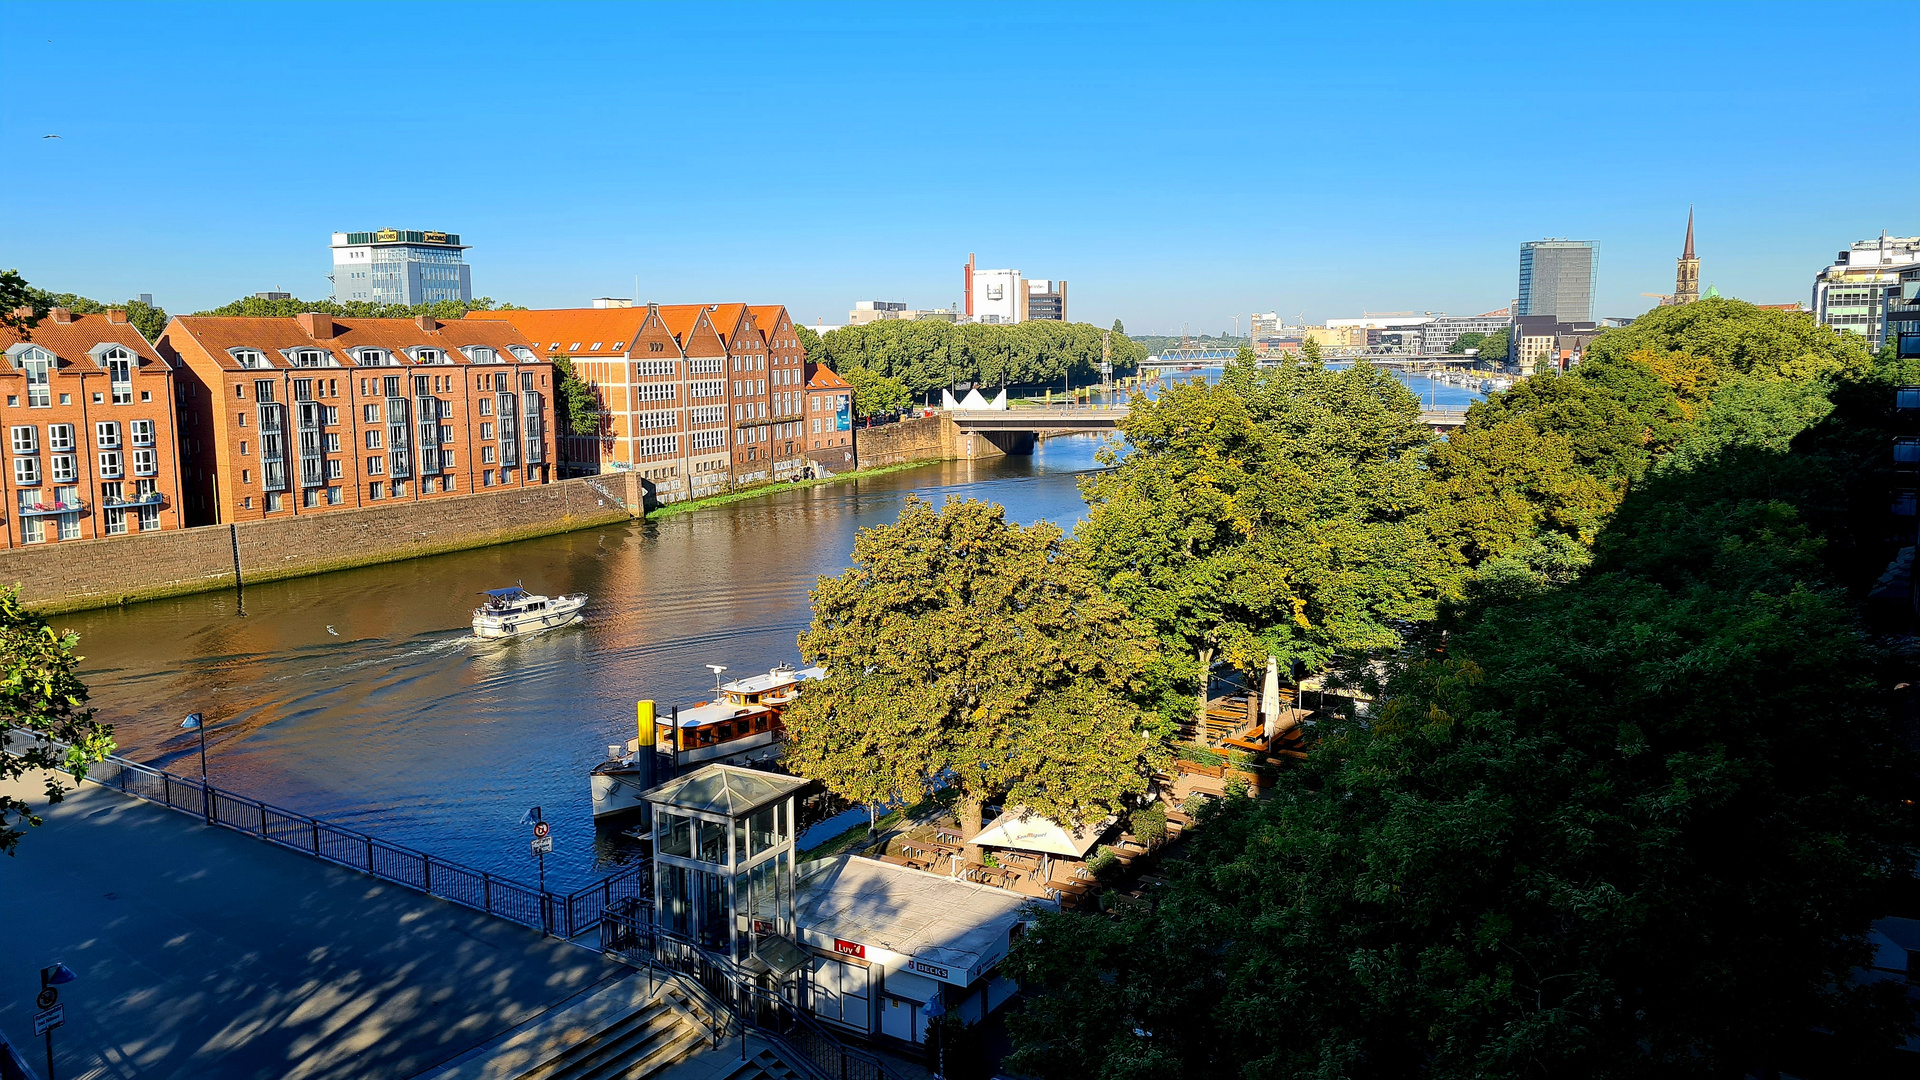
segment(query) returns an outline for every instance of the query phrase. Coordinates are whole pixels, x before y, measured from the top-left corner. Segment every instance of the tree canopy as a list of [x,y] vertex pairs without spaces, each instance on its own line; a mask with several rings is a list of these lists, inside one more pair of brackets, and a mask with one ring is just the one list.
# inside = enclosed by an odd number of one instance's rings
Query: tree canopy
[[[836,329],[818,338],[818,347],[806,344],[808,361],[823,363],[839,374],[856,367],[900,380],[914,396],[961,383],[1034,386],[1057,384],[1067,377],[1082,386],[1098,378],[1107,331],[1088,324],[1038,320],[1009,325],[955,324],[929,320],[901,321],[887,320]],[[1147,351],[1121,333],[1113,333],[1111,347],[1115,371],[1130,370],[1146,358]],[[807,344],[810,331],[797,336]]]
[[[67,789],[64,777],[52,770],[65,769],[77,778],[84,777],[87,767],[113,751],[112,727],[96,723],[86,703],[89,691],[78,675],[77,634],[56,632],[44,619],[22,607],[16,587],[0,588],[0,735],[0,779],[14,781],[31,771],[45,772],[45,791],[50,801],[59,802]],[[27,828],[41,824],[25,801],[0,793],[0,850],[12,856]],[[69,748],[56,752],[49,744],[27,740],[52,739]],[[18,733],[12,740],[4,737],[8,731]]]
[[1089,510],[1076,535],[1111,594],[1154,627],[1167,653],[1188,658],[1179,687],[1192,705],[1204,703],[1204,673],[1218,657],[1245,671],[1260,668],[1269,655],[1318,667],[1337,654],[1393,649],[1406,622],[1430,617],[1447,566],[1422,523],[1422,458],[1433,437],[1421,423],[1418,400],[1396,380],[1368,364],[1337,371],[1309,361],[1259,369],[1245,351],[1215,386],[1196,379],[1175,384],[1153,399],[1136,399],[1124,423],[1125,452],[1108,454],[1115,467],[1082,482]]
[[461,319],[470,311],[503,310],[526,310],[510,303],[498,302],[489,297],[479,297],[469,302],[445,300],[412,305],[386,304],[370,301],[303,300],[298,298],[276,299],[248,296],[216,308],[194,313],[199,316],[218,317],[290,317],[309,312],[323,313],[345,318],[411,318],[424,315],[447,321]]
[[801,654],[828,670],[785,714],[787,765],[848,799],[869,803],[916,799],[939,783],[958,786],[969,837],[980,828],[982,807],[989,801],[1021,806],[1064,822],[1097,821],[1146,790],[1148,772],[1168,759],[1152,716],[1138,703],[1153,699],[1158,660],[1151,632],[1103,593],[1073,544],[1048,522],[1025,526],[1006,521],[1004,508],[975,501],[951,501],[941,508],[910,496],[895,523],[860,531],[850,570],[821,580],[813,595],[814,623],[798,638]]
[[1381,1076],[1496,1077],[1736,1075],[1788,1068],[1811,1055],[1863,1072],[1882,1066],[1914,1017],[1900,983],[1856,983],[1868,926],[1916,864],[1915,765],[1896,722],[1912,661],[1868,632],[1862,596],[1904,538],[1886,529],[1893,387],[1920,378],[1920,365],[1871,364],[1857,342],[1796,315],[1714,299],[1654,312],[1627,330],[1605,332],[1572,373],[1535,378],[1472,410],[1467,426],[1430,451],[1422,514],[1454,558],[1454,580],[1437,619],[1406,623],[1376,706],[1326,720],[1304,769],[1283,773],[1272,797],[1211,808],[1163,887],[1109,919],[1047,915],[1015,947],[1007,969],[1035,992],[1010,1021],[1017,1051],[1009,1066],[1035,1077]]
[[855,366],[836,372],[853,387],[853,409],[856,416],[863,419],[897,413],[911,405],[912,398],[905,384],[896,378],[877,374],[865,368]]

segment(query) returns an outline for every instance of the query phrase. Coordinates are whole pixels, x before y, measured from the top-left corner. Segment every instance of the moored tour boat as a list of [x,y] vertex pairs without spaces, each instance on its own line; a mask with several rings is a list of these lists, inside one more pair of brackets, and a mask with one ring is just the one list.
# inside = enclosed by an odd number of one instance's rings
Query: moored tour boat
[[[719,685],[717,699],[657,715],[650,702],[641,702],[638,719],[644,737],[630,740],[624,748],[609,746],[609,757],[590,772],[594,817],[641,807],[640,793],[672,776],[671,768],[720,761],[741,765],[768,764],[778,759],[784,734],[781,713],[799,695],[803,683],[825,677],[824,668],[780,666],[762,674]],[[655,752],[665,758],[661,775],[655,775]]]
[[551,597],[529,593],[524,588],[515,587],[483,591],[489,599],[480,607],[474,610],[472,625],[475,636],[485,638],[503,638],[537,633],[572,621],[590,599],[584,594],[574,594]]

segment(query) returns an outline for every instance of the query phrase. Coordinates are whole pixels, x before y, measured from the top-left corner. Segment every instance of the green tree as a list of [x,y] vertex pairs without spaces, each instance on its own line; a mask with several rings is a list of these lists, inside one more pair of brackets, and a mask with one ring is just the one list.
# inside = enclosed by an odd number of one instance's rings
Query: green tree
[[1489,335],[1477,332],[1467,332],[1458,336],[1446,350],[1449,354],[1460,354],[1470,349],[1479,349]]
[[[17,781],[30,770],[44,772],[47,798],[59,803],[68,789],[57,769],[65,769],[77,780],[84,777],[88,766],[113,752],[112,727],[95,722],[87,705],[88,689],[78,675],[77,633],[56,633],[45,620],[22,607],[16,587],[0,588],[0,663],[4,663],[4,678],[0,680],[0,780]],[[12,856],[26,829],[42,823],[25,801],[0,793],[0,849]],[[40,740],[54,740],[68,747],[63,752]]]
[[[136,298],[119,304],[109,304],[72,293],[53,293],[30,286],[16,271],[7,271],[0,279],[11,278],[0,291],[6,294],[0,300],[5,303],[5,323],[19,330],[30,329],[54,307],[64,308],[77,314],[97,314],[112,310],[121,310],[127,313],[129,323],[149,342],[156,340],[168,321],[166,310],[145,303]],[[31,308],[33,313],[26,321],[20,323],[12,313],[16,308]]]
[[[1430,618],[1447,565],[1422,523],[1423,456],[1433,436],[1420,423],[1418,401],[1397,381],[1368,364],[1337,371],[1308,362],[1260,370],[1246,354],[1213,387],[1197,380],[1176,384],[1153,399],[1136,399],[1123,426],[1127,453],[1106,456],[1114,467],[1082,483],[1089,510],[1076,535],[1111,593],[1155,628],[1167,655],[1187,657],[1178,690],[1196,717],[1205,706],[1208,674],[1219,659],[1247,672],[1264,666],[1267,656],[1320,668],[1338,655],[1394,648],[1407,621]],[[1170,719],[1182,711],[1171,698],[1162,704]]]
[[854,395],[853,407],[855,415],[863,419],[894,414],[911,404],[911,397],[904,383],[896,378],[876,374],[864,368],[855,366],[837,372],[853,387]]
[[1300,350],[1300,357],[1305,363],[1316,366],[1322,364],[1322,350],[1318,340],[1309,335],[1303,339]]
[[0,323],[25,338],[43,315],[35,306],[35,291],[17,269],[0,271]]
[[792,328],[803,349],[803,355],[807,363],[824,363],[824,355],[820,335],[810,328],[794,323]]
[[910,496],[896,523],[862,530],[856,538],[851,569],[821,580],[813,595],[814,622],[799,638],[800,653],[828,670],[786,714],[788,767],[851,800],[872,804],[915,799],[942,781],[958,787],[966,836],[979,832],[986,803],[1005,801],[1064,822],[1100,820],[1146,790],[1148,773],[1168,760],[1151,718],[1137,702],[1154,694],[1156,655],[1152,633],[1100,590],[1092,572],[1056,526],[1043,522],[1024,527],[1007,521],[1003,507],[972,501],[948,503],[942,509]]
[[1116,337],[1125,337],[1125,330],[1122,320],[1116,318],[1111,328],[1111,333]]
[[556,354],[551,357],[555,372],[555,390],[553,404],[556,411],[556,431],[577,436],[594,436],[600,434],[602,423],[601,403],[593,387],[577,375],[572,365],[570,355]]

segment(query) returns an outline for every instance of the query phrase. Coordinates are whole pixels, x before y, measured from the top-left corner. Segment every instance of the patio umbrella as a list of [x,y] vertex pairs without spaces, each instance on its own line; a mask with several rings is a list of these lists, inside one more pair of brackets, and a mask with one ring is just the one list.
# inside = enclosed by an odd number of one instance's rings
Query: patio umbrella
[[1279,680],[1277,658],[1270,656],[1268,662],[1261,698],[1265,738],[1269,743],[1276,736],[1279,716]]

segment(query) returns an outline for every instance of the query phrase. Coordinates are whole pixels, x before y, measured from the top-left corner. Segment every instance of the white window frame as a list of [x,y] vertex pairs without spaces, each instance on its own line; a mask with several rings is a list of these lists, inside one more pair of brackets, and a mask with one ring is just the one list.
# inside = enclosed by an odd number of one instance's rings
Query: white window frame
[[96,421],[96,446],[101,449],[116,449],[120,447],[120,425],[118,421]]

